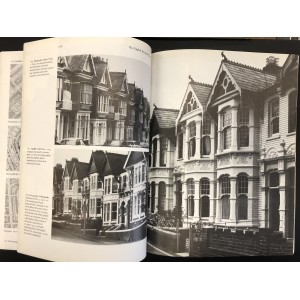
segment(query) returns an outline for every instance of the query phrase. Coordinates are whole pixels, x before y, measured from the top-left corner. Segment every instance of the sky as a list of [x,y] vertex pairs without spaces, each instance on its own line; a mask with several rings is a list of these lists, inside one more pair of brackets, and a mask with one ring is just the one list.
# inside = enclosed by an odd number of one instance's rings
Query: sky
[[118,56],[94,54],[108,60],[109,72],[125,72],[125,69],[127,75],[128,83],[134,83],[139,87],[143,89],[144,93],[144,97],[150,99],[151,70],[150,67],[146,64],[138,60],[132,59],[126,57]]
[[65,166],[65,162],[66,160],[70,160],[73,158],[77,158],[80,162],[84,162],[88,163],[89,162],[92,151],[99,150],[120,154],[124,154],[126,155],[128,154],[128,150],[121,150],[110,147],[104,147],[80,146],[73,146],[75,147],[66,146],[67,148],[63,146],[56,146],[54,154],[54,166],[58,163],[62,164],[63,168]]
[[[221,54],[222,50],[176,50],[170,51],[159,52],[152,55],[152,72],[151,109],[153,109],[153,102],[157,107],[179,109],[184,97],[189,81],[189,74],[196,81],[212,85],[217,74],[222,58]],[[279,59],[279,65],[282,66],[288,56],[287,54],[254,53],[252,52],[237,52],[224,50],[227,59],[233,61],[262,69],[266,64],[266,58],[272,55]]]

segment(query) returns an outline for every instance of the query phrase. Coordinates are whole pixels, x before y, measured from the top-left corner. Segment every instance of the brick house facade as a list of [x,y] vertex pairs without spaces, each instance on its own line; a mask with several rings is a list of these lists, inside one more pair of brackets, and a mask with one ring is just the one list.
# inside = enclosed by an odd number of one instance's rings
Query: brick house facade
[[[261,228],[268,228],[282,233],[284,237],[293,237],[295,205],[294,181],[295,171],[296,119],[298,57],[290,54],[283,66],[279,67],[274,57],[267,58],[267,66],[262,70],[228,60],[224,55],[213,84],[209,85],[194,81],[191,77],[179,111],[175,111],[162,121],[162,117],[168,109],[154,108],[152,119],[151,151],[152,157],[149,176],[150,192],[150,211],[171,210],[177,206],[182,206],[185,223],[201,220],[217,227],[257,231]],[[158,157],[162,157],[158,152],[163,150],[166,154],[170,150],[171,154],[166,156],[165,164],[157,165]]]
[[110,72],[109,69],[108,61],[98,56],[90,55],[76,55],[72,56],[59,57],[57,64],[57,87],[55,139],[59,144],[63,139],[70,138],[80,138],[84,140],[87,145],[97,145],[126,146],[126,141],[134,141],[139,144],[147,139],[149,130],[147,125],[149,121],[149,102],[144,96],[143,89],[138,87],[134,84],[128,83],[126,72]]

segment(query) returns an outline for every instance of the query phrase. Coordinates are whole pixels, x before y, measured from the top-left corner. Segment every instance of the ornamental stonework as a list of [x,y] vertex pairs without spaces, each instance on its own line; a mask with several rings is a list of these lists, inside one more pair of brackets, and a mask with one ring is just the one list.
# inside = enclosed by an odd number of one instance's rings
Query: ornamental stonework
[[266,157],[269,158],[276,158],[278,156],[278,152],[274,149],[270,149],[268,152]]
[[209,170],[211,165],[212,165],[212,162],[204,162],[197,161],[193,162],[188,162],[185,167],[186,171],[208,170]]
[[219,160],[219,166],[229,165],[230,163],[230,156],[228,155],[229,156],[225,156],[221,158],[219,158],[218,162]]
[[296,146],[297,145],[293,144],[292,145],[291,144],[287,150],[286,154],[289,155],[293,155],[294,156],[296,152]]

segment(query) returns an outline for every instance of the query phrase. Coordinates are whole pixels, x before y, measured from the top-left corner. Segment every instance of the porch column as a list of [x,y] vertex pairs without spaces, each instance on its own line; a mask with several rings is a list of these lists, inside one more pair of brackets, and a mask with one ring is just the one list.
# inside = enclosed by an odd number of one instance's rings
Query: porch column
[[210,159],[214,159],[215,155],[215,124],[213,120],[211,120],[211,146]]
[[201,158],[201,128],[202,126],[201,121],[200,119],[196,121],[196,142],[195,153],[194,157],[197,158]]
[[185,138],[185,147],[184,160],[188,160],[189,159],[188,155],[189,151],[189,144],[190,130],[189,125],[186,125]]
[[231,149],[233,150],[237,150],[237,114],[238,108],[236,107],[232,107],[232,119],[231,132],[232,130],[231,139]]
[[64,131],[63,133],[64,127],[64,115],[63,113],[60,119],[61,124],[60,125],[60,130],[58,138],[58,142],[60,142],[64,137]]
[[78,122],[80,121],[80,117],[76,116],[74,130],[74,137],[77,138],[78,136]]
[[99,133],[99,123],[98,123],[94,122],[96,123],[91,123],[91,125],[93,128],[93,140],[89,142],[92,143],[93,145],[97,145],[99,142],[99,141],[97,137]]
[[214,222],[215,217],[214,212],[214,204],[215,200],[214,193],[214,186],[215,182],[214,180],[210,180],[210,192],[209,196],[210,200],[209,215],[209,220],[210,222]]
[[222,134],[222,123],[221,125],[222,120],[221,116],[221,112],[218,111],[218,133],[217,131],[218,139],[218,144],[217,153],[221,153],[223,148],[222,147],[223,143],[222,145],[222,137],[221,132]]
[[160,137],[158,137],[157,140],[157,145],[156,160],[156,166],[154,167],[159,167],[160,165]]
[[199,219],[201,215],[200,209],[201,209],[200,205],[199,201],[200,203],[200,193],[199,180],[198,180],[194,182],[195,188],[194,206],[194,217],[198,218]]
[[182,201],[183,199],[182,203],[183,209],[184,214],[187,214],[187,205],[188,207],[187,200],[188,202],[187,195],[188,195],[187,188],[187,183],[185,182],[184,181],[182,185],[183,189],[183,194],[182,197],[183,195],[182,199],[183,197]]
[[221,222],[221,206],[220,191],[219,193],[220,187],[220,183],[218,178],[217,180],[217,187],[216,204],[216,215],[215,222]]
[[168,137],[167,142],[167,157],[166,166],[167,168],[171,167],[172,160],[171,159],[171,141]]
[[231,225],[235,225],[236,223],[237,218],[236,213],[236,184],[237,178],[235,177],[230,177],[230,189],[231,187],[230,194],[230,215],[229,220],[230,218]]
[[248,177],[248,210],[247,208],[248,212],[247,219],[248,220],[252,222],[253,218],[253,186],[253,182],[254,178],[252,177]]
[[254,151],[254,107],[250,107],[249,112],[249,147],[251,151]]
[[279,172],[279,192],[280,196],[279,213],[279,231],[281,231],[282,232],[284,237],[285,237],[287,233],[286,218],[287,209],[286,208],[286,179],[285,172],[282,170],[283,171]]
[[154,196],[155,194],[154,198],[155,196],[154,206],[155,206],[153,210],[155,214],[158,210],[158,185],[156,182],[154,185],[154,191],[155,189]]

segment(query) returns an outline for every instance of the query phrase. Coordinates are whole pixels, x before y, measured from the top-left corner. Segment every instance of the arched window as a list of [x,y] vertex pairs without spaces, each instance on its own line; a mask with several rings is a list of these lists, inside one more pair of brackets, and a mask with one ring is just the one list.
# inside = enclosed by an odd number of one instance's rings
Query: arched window
[[160,166],[166,166],[167,158],[167,153],[168,141],[166,137],[161,137],[160,140]]
[[228,175],[225,175],[221,177],[220,182],[221,195],[222,211],[222,219],[229,219],[230,215],[230,200],[229,200],[231,189],[230,184],[230,180]]
[[271,136],[274,134],[279,133],[279,100],[277,99],[272,101],[269,104],[269,135]]
[[230,109],[226,109],[223,113],[223,129],[222,127],[223,135],[223,145],[224,149],[226,149],[230,148],[231,144],[231,132],[232,116],[231,111]]
[[196,145],[196,126],[195,122],[191,122],[189,126],[190,131],[189,142],[189,158],[194,156],[195,155]]
[[247,220],[248,218],[248,176],[245,174],[239,174],[237,178],[237,192],[238,196],[237,201],[237,219],[240,220]]
[[241,107],[239,115],[239,146],[242,147],[248,147],[249,145],[249,108],[247,107]]
[[158,204],[159,208],[158,206],[159,211],[165,210],[164,209],[166,198],[166,184],[165,182],[161,182],[159,183],[158,200]]
[[289,108],[288,117],[288,132],[294,132],[296,131],[297,113],[297,92],[295,91],[289,94],[289,105],[288,110]]
[[187,208],[189,217],[194,215],[194,204],[195,186],[194,181],[193,179],[189,179],[187,182],[188,200],[188,206]]

